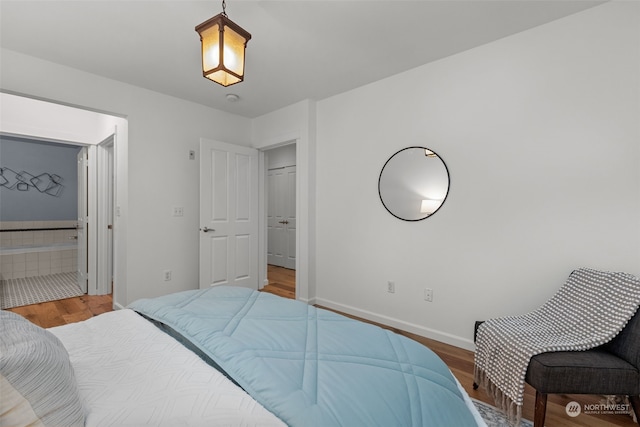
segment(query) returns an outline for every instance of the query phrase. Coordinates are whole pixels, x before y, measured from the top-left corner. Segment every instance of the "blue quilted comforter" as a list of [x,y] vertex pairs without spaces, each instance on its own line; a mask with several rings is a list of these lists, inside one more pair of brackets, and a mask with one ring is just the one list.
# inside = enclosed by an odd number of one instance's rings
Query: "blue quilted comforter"
[[419,343],[390,331],[299,302],[244,288],[228,287],[213,287],[203,290],[182,292],[157,298],[136,301],[128,307],[168,326],[195,345],[262,405],[292,427],[364,426],[368,427],[431,426],[476,426],[475,422],[448,368],[438,356]]

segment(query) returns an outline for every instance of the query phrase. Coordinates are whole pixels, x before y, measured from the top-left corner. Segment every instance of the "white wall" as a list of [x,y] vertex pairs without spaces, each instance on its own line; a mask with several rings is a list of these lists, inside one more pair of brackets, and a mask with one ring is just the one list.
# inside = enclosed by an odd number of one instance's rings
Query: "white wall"
[[[52,140],[57,140],[76,143],[97,145],[113,133],[116,126],[124,126],[124,120],[121,118],[81,109],[72,109],[67,106],[32,99],[3,92],[0,96],[0,104],[2,116],[2,131],[10,134],[25,135]],[[8,58],[2,52],[3,63],[11,60],[11,54],[7,52]],[[4,84],[4,75],[2,80]]]
[[[128,206],[122,213],[128,224],[124,254],[127,258],[126,278],[127,282],[126,293],[116,294],[116,305],[124,306],[138,298],[155,296],[172,292],[198,288],[198,160],[188,160],[188,150],[199,150],[200,136],[242,145],[249,145],[251,138],[251,120],[192,103],[3,49],[2,54],[0,87],[5,90],[125,116],[128,121],[128,176],[118,176],[128,188]],[[184,206],[184,217],[172,217],[173,206]],[[163,281],[163,270],[173,270],[172,282]]]
[[[640,276],[640,57],[640,5],[636,2],[613,2],[595,8],[319,102],[317,106],[317,251],[316,302],[471,349],[474,320],[534,310],[560,287],[572,269],[584,266],[607,270],[623,270]],[[443,157],[452,177],[447,203],[432,217],[417,223],[399,221],[384,209],[376,192],[379,173],[387,158],[400,149],[415,144],[431,148]],[[423,300],[423,289],[433,288],[433,303]],[[396,281],[396,293],[387,293],[387,280]]]
[[[187,158],[188,149],[197,150],[200,136],[263,149],[295,140],[297,146],[298,194],[302,267],[299,271],[299,297],[470,348],[474,320],[532,310],[554,293],[572,269],[582,266],[640,273],[640,131],[638,127],[640,86],[639,11],[636,2],[613,2],[319,102],[305,101],[250,121],[242,118],[2,49],[0,88],[127,116],[129,126],[128,209],[129,230],[126,236],[128,293],[121,306],[137,298],[197,288],[198,169]],[[419,223],[402,222],[388,214],[378,199],[377,182],[380,169],[391,154],[408,145],[427,145],[443,157],[451,174],[451,190],[445,206],[432,217]],[[434,303],[423,302],[423,287],[434,288]],[[171,218],[172,206],[185,206],[185,217]],[[386,280],[396,281],[396,294],[386,293]],[[173,269],[172,282],[161,280],[164,269]]]

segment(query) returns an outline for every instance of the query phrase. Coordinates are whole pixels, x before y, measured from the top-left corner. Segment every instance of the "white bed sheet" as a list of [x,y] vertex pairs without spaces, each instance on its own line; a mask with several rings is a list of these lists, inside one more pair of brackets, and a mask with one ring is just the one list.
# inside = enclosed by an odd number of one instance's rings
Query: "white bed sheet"
[[287,427],[284,423],[254,400],[244,391],[179,343],[131,310],[126,309],[103,314],[86,321],[48,329],[60,339],[68,351],[73,365],[81,395],[88,410],[86,427],[116,426],[121,427],[148,426],[159,427],[198,426]]

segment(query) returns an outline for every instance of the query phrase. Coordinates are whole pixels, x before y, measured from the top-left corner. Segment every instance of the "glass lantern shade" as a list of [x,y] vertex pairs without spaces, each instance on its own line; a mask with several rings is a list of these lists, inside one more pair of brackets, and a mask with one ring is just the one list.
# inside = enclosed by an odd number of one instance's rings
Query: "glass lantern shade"
[[244,76],[245,52],[246,44],[252,38],[249,33],[230,20],[223,14],[219,14],[194,28],[200,35],[202,50],[202,60],[203,76],[225,87],[243,81]]

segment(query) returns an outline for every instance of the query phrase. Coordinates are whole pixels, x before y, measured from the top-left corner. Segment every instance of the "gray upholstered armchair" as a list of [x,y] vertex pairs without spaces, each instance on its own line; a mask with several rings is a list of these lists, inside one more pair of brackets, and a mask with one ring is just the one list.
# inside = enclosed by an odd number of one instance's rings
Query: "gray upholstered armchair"
[[573,271],[562,287],[538,309],[519,316],[507,316],[488,320],[477,328],[474,380],[481,384],[513,421],[517,421],[521,415],[525,381],[536,390],[534,427],[544,427],[547,394],[573,394],[628,395],[636,417],[640,408],[640,278],[624,272],[611,272],[581,268]]
[[543,427],[545,421],[547,394],[586,394],[609,395],[628,395],[637,419],[640,409],[640,310],[638,310],[628,324],[612,341],[602,346],[586,351],[552,352],[539,354],[531,358],[525,379],[536,391],[534,427]]
[[[536,390],[534,427],[543,427],[545,422],[547,398],[549,394],[585,394],[608,395],[628,395],[637,420],[640,419],[640,308],[636,313],[623,330],[610,342],[602,346],[586,351],[574,351],[542,353],[531,358],[527,371],[525,381]],[[478,327],[482,322],[476,322],[475,331]],[[474,382],[474,390],[479,387]]]

